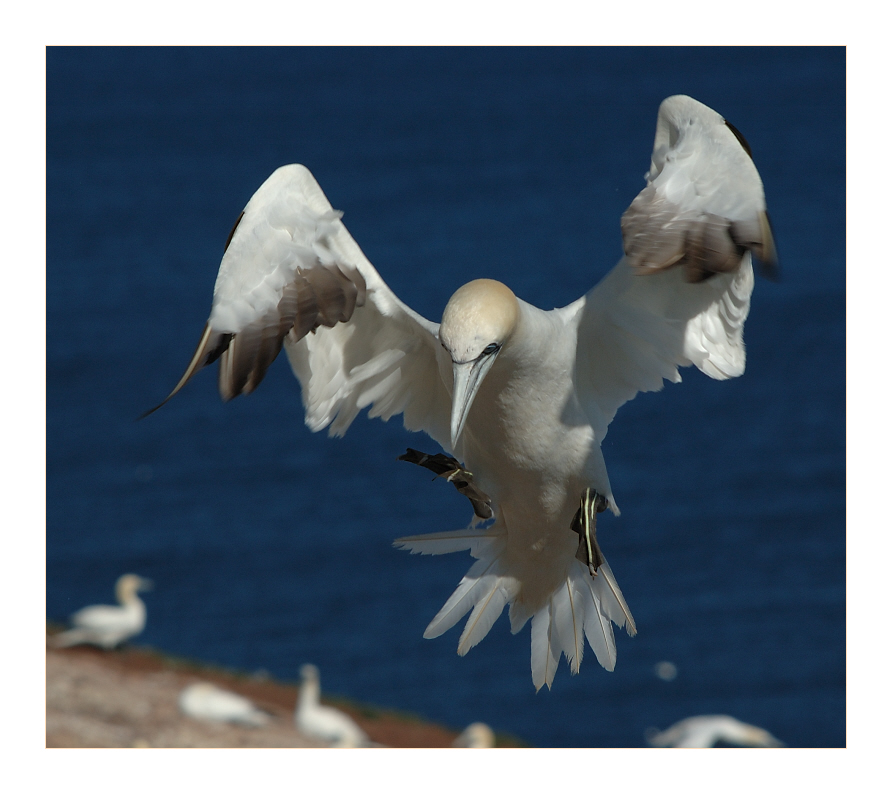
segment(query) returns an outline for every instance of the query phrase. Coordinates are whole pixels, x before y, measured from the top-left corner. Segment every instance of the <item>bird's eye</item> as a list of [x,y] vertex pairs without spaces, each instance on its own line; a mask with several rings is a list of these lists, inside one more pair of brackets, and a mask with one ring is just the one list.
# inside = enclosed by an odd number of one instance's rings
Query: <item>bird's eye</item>
[[494,343],[490,343],[483,351],[483,355],[491,355],[497,352],[500,348],[499,344]]

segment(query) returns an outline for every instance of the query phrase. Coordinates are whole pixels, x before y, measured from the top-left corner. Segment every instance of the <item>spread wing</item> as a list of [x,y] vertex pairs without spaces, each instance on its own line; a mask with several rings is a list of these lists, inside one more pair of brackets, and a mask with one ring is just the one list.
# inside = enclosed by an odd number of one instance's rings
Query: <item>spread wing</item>
[[625,256],[603,280],[584,297],[562,310],[577,326],[576,393],[601,441],[618,407],[641,391],[661,390],[664,380],[680,382],[679,367],[694,365],[712,378],[723,379],[742,375],[745,365],[743,326],[748,313],[753,285],[752,255],[756,255],[770,275],[775,270],[776,256],[761,180],[742,135],[716,112],[687,96],[673,96],[660,105],[651,168],[646,177],[647,184],[621,218]]
[[356,244],[309,170],[301,165],[287,165],[276,170],[250,199],[230,235],[215,284],[212,311],[187,371],[164,402],[174,396],[199,369],[219,359],[219,389],[224,401],[254,390],[284,345],[295,374],[301,382],[307,425],[315,431],[330,425],[331,435],[342,435],[360,410],[369,406],[369,414],[387,419],[402,411],[407,428],[426,431],[441,444],[449,445],[450,396],[439,371],[452,372],[437,338],[438,325],[418,315],[395,296]]

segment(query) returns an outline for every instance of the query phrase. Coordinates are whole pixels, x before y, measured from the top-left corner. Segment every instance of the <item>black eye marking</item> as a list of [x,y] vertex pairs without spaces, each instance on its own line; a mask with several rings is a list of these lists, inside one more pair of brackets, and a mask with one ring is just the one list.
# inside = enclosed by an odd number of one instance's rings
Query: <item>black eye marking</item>
[[734,135],[743,148],[752,160],[752,152],[748,143],[744,137],[735,126],[725,119],[724,123]]
[[491,355],[497,352],[500,348],[499,344],[494,343],[490,343],[483,351],[482,355]]

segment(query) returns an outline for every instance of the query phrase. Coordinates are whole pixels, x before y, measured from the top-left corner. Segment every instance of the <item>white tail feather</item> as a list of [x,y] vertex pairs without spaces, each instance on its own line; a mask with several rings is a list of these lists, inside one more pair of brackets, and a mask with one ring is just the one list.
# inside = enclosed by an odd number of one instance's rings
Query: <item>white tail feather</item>
[[516,633],[531,616],[531,669],[536,689],[551,685],[562,653],[567,657],[572,674],[578,673],[583,656],[584,638],[588,640],[600,664],[610,672],[616,664],[616,647],[611,621],[622,627],[633,637],[636,632],[634,620],[609,566],[604,561],[593,578],[587,566],[575,559],[571,560],[566,576],[542,606],[533,613],[529,606],[518,598],[522,593],[523,583],[505,571],[502,560],[505,544],[504,534],[494,528],[482,531],[472,529],[401,538],[393,544],[414,553],[439,554],[468,550],[477,559],[449,598],[425,630],[424,638],[435,638],[451,628],[473,608],[459,640],[458,653],[464,655],[485,637],[507,604],[511,605],[512,631]]
[[577,587],[576,579],[569,575],[566,581],[555,593],[553,597],[554,607],[553,615],[556,622],[557,640],[568,660],[572,674],[578,673],[584,650],[584,620],[585,610],[583,594]]
[[427,627],[423,636],[427,639],[438,637],[454,625],[476,604],[478,595],[478,588],[481,579],[495,563],[495,559],[482,559],[474,563],[457,588]]
[[625,628],[630,636],[634,636],[638,633],[635,622],[609,565],[605,560],[599,568],[598,573],[604,576],[604,580],[613,598],[609,597],[606,593],[602,594],[601,602],[605,610],[605,614],[617,625]]
[[501,614],[508,601],[509,595],[502,581],[504,578],[493,572],[482,579],[478,588],[485,593],[477,601],[476,605],[467,622],[459,641],[458,654],[463,656],[487,635],[492,626]]
[[402,538],[395,540],[393,545],[397,548],[408,550],[413,554],[437,555],[467,550],[471,552],[472,556],[478,559],[485,555],[499,556],[491,553],[489,549],[502,534],[494,531],[483,531],[471,529],[441,532]]
[[560,657],[560,651],[552,641],[553,637],[552,603],[550,599],[548,604],[533,616],[531,628],[531,666],[533,683],[537,691],[545,684],[550,688],[555,674]]
[[585,634],[600,664],[608,671],[614,671],[616,659],[616,653],[615,642],[610,620],[606,614],[603,604],[603,577],[591,577],[586,569],[584,576],[589,579],[588,586],[588,597],[585,603]]

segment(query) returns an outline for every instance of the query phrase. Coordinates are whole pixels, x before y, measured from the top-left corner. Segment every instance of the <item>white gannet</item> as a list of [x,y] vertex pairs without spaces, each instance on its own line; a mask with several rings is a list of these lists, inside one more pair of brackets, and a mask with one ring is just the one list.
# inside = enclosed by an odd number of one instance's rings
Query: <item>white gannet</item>
[[[425,432],[465,465],[454,472],[475,482],[477,516],[495,519],[491,525],[399,539],[396,544],[415,553],[438,554],[467,550],[477,560],[423,634],[436,638],[472,610],[458,643],[461,656],[481,640],[508,604],[512,633],[532,619],[531,664],[534,687],[550,686],[562,652],[577,673],[586,637],[606,670],[614,669],[616,652],[611,620],[634,636],[635,622],[594,536],[596,514],[607,507],[619,515],[600,446],[617,409],[640,391],[660,391],[664,380],[680,382],[679,367],[694,365],[714,379],[734,378],[744,372],[743,328],[753,287],[752,253],[769,269],[776,261],[761,181],[743,137],[716,112],[687,96],[673,96],[661,103],[647,184],[621,218],[625,256],[591,291],[566,307],[545,312],[517,298],[505,284],[483,278],[464,285],[450,297],[439,325],[420,316],[396,297],[358,247],[307,168],[292,164],[277,169],[250,199],[231,233],[217,276],[211,313],[194,356],[168,400],[202,367],[219,359],[219,389],[224,400],[254,390],[283,345],[301,386],[307,426],[340,437],[362,409],[385,420],[402,412],[406,429]],[[431,458],[410,450],[416,462]]]
[[298,730],[306,736],[329,742],[333,747],[354,748],[370,745],[369,737],[348,715],[332,707],[320,705],[320,680],[318,667],[311,664],[305,664],[300,668],[301,682],[295,713],[295,724]]
[[66,647],[79,644],[93,644],[109,650],[143,631],[146,621],[146,607],[137,594],[138,591],[151,589],[153,582],[134,574],[124,574],[117,580],[115,591],[120,606],[98,605],[85,607],[72,614],[70,618],[73,628],[52,637],[51,644],[56,647]]
[[208,682],[198,682],[183,688],[178,700],[181,712],[187,716],[196,719],[217,722],[227,722],[250,727],[261,727],[269,723],[270,719],[269,715],[256,707],[249,699],[239,695],[222,689]]
[[480,722],[474,722],[466,727],[464,731],[453,741],[452,746],[458,748],[467,748],[482,749],[495,747],[495,737],[493,731],[487,724]]
[[646,735],[649,743],[655,747],[692,748],[710,748],[719,743],[744,747],[781,747],[785,745],[766,730],[737,720],[727,715],[703,715],[684,719],[662,732],[651,729]]

